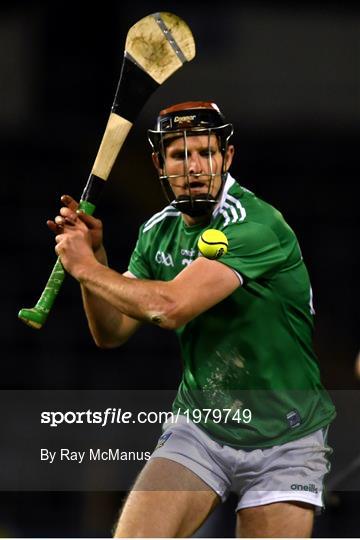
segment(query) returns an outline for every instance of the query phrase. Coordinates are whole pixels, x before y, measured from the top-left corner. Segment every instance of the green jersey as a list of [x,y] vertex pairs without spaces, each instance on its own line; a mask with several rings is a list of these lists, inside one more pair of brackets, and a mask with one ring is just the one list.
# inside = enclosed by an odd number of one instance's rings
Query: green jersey
[[[220,443],[242,448],[270,447],[302,437],[328,424],[335,416],[334,406],[321,383],[317,360],[312,346],[313,314],[310,281],[295,234],[286,222],[280,212],[241,186],[229,174],[221,199],[208,225],[186,226],[179,211],[170,206],[156,214],[141,227],[139,237],[129,265],[130,272],[141,279],[171,280],[198,256],[197,241],[203,229],[212,228],[222,230],[228,238],[229,250],[219,261],[233,269],[238,275],[242,285],[228,297],[177,330],[184,364],[183,376],[173,407],[174,414],[180,413],[194,421]],[[201,283],[194,283],[194,287],[201,287]]]

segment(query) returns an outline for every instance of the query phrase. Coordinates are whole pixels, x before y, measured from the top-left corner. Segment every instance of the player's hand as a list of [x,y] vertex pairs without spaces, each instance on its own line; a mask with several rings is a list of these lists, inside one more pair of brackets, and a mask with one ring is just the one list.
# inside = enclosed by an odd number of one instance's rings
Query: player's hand
[[62,233],[65,226],[74,226],[79,219],[85,224],[89,231],[91,238],[91,245],[95,254],[103,249],[103,228],[101,220],[97,219],[78,210],[79,203],[69,195],[63,195],[60,200],[65,206],[61,207],[59,215],[55,217],[54,221],[50,220],[47,221],[47,225],[54,234],[58,235]]
[[56,247],[55,248],[56,253],[60,258],[62,265],[74,278],[79,279],[84,269],[87,269],[94,265],[98,264],[92,246],[92,238],[91,231],[83,221],[77,217],[74,219],[70,217],[66,219],[65,225],[61,225],[61,232],[55,236]]

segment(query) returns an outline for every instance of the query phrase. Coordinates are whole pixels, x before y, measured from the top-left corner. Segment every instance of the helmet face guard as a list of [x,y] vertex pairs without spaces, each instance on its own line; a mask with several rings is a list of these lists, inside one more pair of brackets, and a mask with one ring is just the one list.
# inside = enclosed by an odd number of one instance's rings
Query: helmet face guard
[[[207,102],[188,102],[173,106],[160,112],[155,130],[148,130],[148,137],[154,152],[157,156],[161,171],[159,177],[165,194],[171,205],[186,214],[194,217],[209,214],[217,203],[227,175],[225,167],[225,157],[229,139],[233,132],[232,124],[226,124],[223,116],[215,104]],[[208,172],[189,173],[188,148],[188,138],[192,136],[206,136],[208,143]],[[184,157],[182,174],[169,175],[166,166],[166,149],[171,142],[180,137],[183,141]],[[213,172],[213,163],[211,153],[212,136],[216,137],[223,160],[221,174],[221,184],[217,194],[212,196],[212,190],[217,173]],[[180,177],[185,179],[189,195],[181,195],[176,197],[170,183]],[[206,179],[208,187],[207,193],[195,193],[190,184],[195,182],[198,177],[200,182]]]

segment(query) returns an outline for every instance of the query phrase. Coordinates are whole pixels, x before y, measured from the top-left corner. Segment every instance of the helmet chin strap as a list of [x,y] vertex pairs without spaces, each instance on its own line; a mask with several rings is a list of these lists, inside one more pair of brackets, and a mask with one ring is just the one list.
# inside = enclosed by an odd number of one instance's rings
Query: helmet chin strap
[[[181,195],[175,198],[174,197],[174,193],[170,185],[169,178],[166,176],[160,176],[162,186],[166,196],[172,206],[181,212],[192,217],[197,217],[209,215],[213,212],[214,208],[218,202],[222,192],[227,176],[227,171],[221,174],[221,184],[217,193],[214,197],[209,193],[194,195]],[[209,187],[210,190],[211,183]]]
[[211,213],[217,201],[205,194],[194,197],[183,195],[178,197],[170,203],[181,212],[192,217],[198,217],[207,215]]

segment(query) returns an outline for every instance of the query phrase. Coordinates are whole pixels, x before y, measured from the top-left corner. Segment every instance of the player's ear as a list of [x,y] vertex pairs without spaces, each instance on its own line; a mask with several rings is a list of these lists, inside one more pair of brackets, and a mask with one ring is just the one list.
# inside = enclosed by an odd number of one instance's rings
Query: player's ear
[[162,170],[162,158],[161,160],[158,152],[153,152],[152,155],[152,160],[155,167],[158,172]]
[[235,150],[233,145],[229,145],[227,148],[225,155],[225,169],[227,172],[230,167],[233,160],[234,152]]

